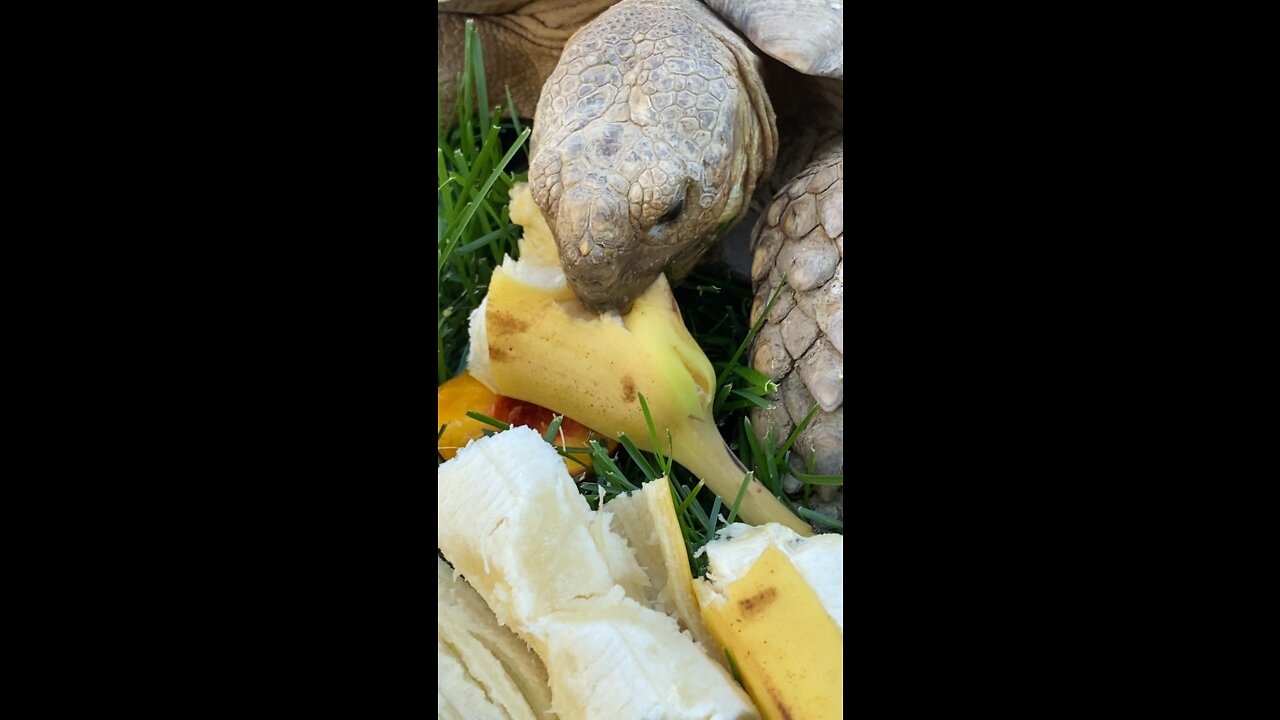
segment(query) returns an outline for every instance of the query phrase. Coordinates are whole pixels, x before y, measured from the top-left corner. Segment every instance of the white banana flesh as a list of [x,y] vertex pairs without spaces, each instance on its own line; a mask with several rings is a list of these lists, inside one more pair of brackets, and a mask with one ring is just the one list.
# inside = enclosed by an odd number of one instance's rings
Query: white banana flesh
[[760,717],[749,700],[723,667],[710,661],[678,627],[675,619],[641,605],[618,591],[612,596],[579,601],[568,608],[539,620],[536,629],[548,639],[545,658],[554,691],[553,707],[562,718],[625,719],[701,720]]
[[683,539],[676,516],[670,485],[666,478],[657,478],[629,495],[619,495],[605,504],[604,509],[614,515],[614,525],[634,551],[637,560],[648,577],[647,605],[677,619],[679,623],[713,659],[724,664],[724,657],[704,626],[693,590],[693,579]]
[[484,689],[468,671],[464,664],[449,648],[446,644],[438,639],[438,691],[437,696],[438,718],[444,718],[463,720],[508,720],[509,716],[499,707],[491,702]]
[[[529,644],[547,667],[553,710],[564,720],[637,720],[650,718],[731,720],[760,717],[748,697],[726,672],[664,613],[645,607],[648,581],[625,542],[585,504],[558,456],[534,430],[517,427],[471,443],[438,469],[438,548],[486,601],[499,620]],[[615,573],[625,579],[639,596],[630,598]]]
[[519,427],[471,443],[438,469],[438,548],[488,603],[502,624],[514,628],[531,619],[547,615],[579,596],[605,595],[615,584],[607,557],[596,545],[590,529],[595,516],[578,493],[558,455],[531,428]]
[[500,626],[491,610],[472,588],[454,575],[453,569],[437,559],[438,717],[479,718],[493,717],[502,720],[553,720],[546,670],[527,645],[509,630]]
[[[486,298],[470,318],[469,372],[493,391],[551,409],[612,437],[624,432],[640,449],[664,451],[700,478],[729,505],[734,502],[747,471],[723,442],[712,416],[716,377],[710,362],[685,327],[678,306],[663,275],[637,299],[628,315],[590,313],[576,300],[561,271],[549,229],[524,184],[512,189],[511,219],[524,227],[520,262],[507,257],[494,272]],[[813,530],[752,477],[742,500],[738,514],[749,523],[779,522],[806,536]],[[661,447],[654,448],[637,398],[645,396]]]

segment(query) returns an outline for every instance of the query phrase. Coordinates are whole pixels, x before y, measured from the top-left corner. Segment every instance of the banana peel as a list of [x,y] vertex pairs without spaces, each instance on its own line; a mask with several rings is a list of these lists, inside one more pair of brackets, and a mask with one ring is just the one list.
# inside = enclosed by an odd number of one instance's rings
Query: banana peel
[[[561,271],[549,228],[531,197],[527,185],[520,184],[511,191],[510,217],[524,227],[520,262],[507,257],[493,273],[487,297],[470,318],[471,347],[468,361],[471,374],[496,392],[546,407],[613,437],[625,432],[640,449],[665,452],[698,477],[728,504],[733,504],[747,471],[723,442],[711,413],[716,380],[712,365],[687,329],[664,275],[638,297],[628,315],[590,313],[578,302]],[[811,528],[752,476],[738,512],[743,521],[754,524],[777,522],[803,535],[812,535]],[[638,402],[638,395],[645,395],[660,443],[669,434],[671,447],[655,449]]]

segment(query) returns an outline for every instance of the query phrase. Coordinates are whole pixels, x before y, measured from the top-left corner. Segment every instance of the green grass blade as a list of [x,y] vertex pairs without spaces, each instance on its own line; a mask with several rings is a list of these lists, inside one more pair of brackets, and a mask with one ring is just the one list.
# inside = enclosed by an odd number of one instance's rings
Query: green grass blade
[[782,497],[783,493],[775,456],[772,450],[776,443],[776,439],[774,435],[775,430],[771,426],[761,444],[761,450],[765,460],[766,469],[767,485],[775,496]]
[[717,522],[722,504],[721,498],[717,495],[713,502],[712,508],[708,515],[706,523],[706,538],[708,541],[714,536],[715,528],[715,523]]
[[471,418],[492,426],[504,431],[510,428],[509,424],[489,417],[480,413],[472,411],[467,411],[466,415]]
[[554,446],[557,433],[559,432],[564,417],[556,414],[553,419],[543,437],[546,442]]
[[[638,398],[641,406],[654,455],[664,475],[669,475],[671,471],[671,461],[665,457],[658,442],[656,430],[647,401],[643,393],[639,393]],[[668,436],[669,442],[667,452],[668,457],[671,451],[670,435],[668,431]]]
[[818,475],[806,473],[793,472],[792,475],[797,478],[800,482],[810,485],[818,485],[839,486],[843,486],[843,476],[839,475]]
[[730,511],[726,524],[731,526],[735,521],[742,501],[753,476],[753,472],[748,471],[745,475]]
[[843,531],[843,525],[842,521],[835,519],[821,513],[802,507],[796,508],[796,512],[802,517],[816,523],[831,527],[838,530]]
[[774,404],[768,400],[758,395],[735,389],[731,391],[731,395],[742,399],[746,401],[750,404],[765,409],[774,409]]
[[648,481],[654,480],[659,476],[644,458],[642,453],[623,432],[618,438],[619,442],[640,469]]
[[[474,66],[472,76],[475,85],[478,116],[478,123],[480,127],[485,127],[490,125],[488,110],[488,99],[486,73],[485,72],[482,48],[477,36],[476,41],[470,48],[471,53],[470,58]],[[473,20],[467,20],[467,31],[469,36],[476,33]]]
[[492,244],[494,240],[509,232],[508,228],[502,228],[491,232],[473,241],[455,248],[453,252],[455,256],[469,254],[487,245]]
[[[479,197],[485,197],[496,181],[498,175],[504,171],[507,164],[522,144],[526,141],[531,130],[527,129],[522,132],[517,141],[504,156],[498,167],[494,168],[478,194]],[[451,252],[452,248],[456,243],[458,238],[474,216],[479,203],[477,199],[469,203],[466,211],[458,224],[451,228],[449,236],[446,241],[447,251]],[[443,258],[440,263],[440,267],[443,267]]]
[[763,453],[755,434],[751,423],[749,417],[743,417],[743,425],[745,429],[745,435],[750,452],[749,456],[751,459],[751,463],[743,463],[748,467],[760,467],[764,465]]
[[588,449],[578,449],[570,448],[567,450],[557,447],[555,447],[556,452],[561,456],[572,461],[577,464],[584,470],[590,470],[590,466],[583,460],[577,456],[581,454],[588,454]]
[[798,437],[809,424],[815,416],[819,406],[815,402],[801,422],[792,432],[785,443],[778,451],[777,455],[779,459],[790,449]]
[[628,492],[634,491],[638,488],[628,481],[623,473],[609,456],[603,447],[595,439],[589,442],[592,449],[593,461],[598,473],[602,467],[607,479],[616,483]]
[[462,146],[469,149],[474,147],[475,139],[473,131],[472,114],[473,101],[472,92],[473,83],[471,77],[473,70],[472,60],[473,55],[472,46],[478,42],[473,20],[468,19],[466,23],[466,31],[464,37],[464,65],[459,84],[456,107],[458,118],[458,126]]
[[511,95],[509,87],[505,88],[505,94],[510,115],[510,118],[517,133],[522,132],[523,127]]
[[786,277],[784,273],[779,283],[772,293],[769,300],[760,314],[756,322],[752,326],[748,334],[733,353],[725,368],[717,378],[716,384],[719,386],[724,384],[731,369],[737,365],[737,361],[745,351],[766,320],[769,313],[779,298],[782,290],[786,285]]
[[703,481],[699,480],[692,490],[688,491],[688,495],[680,503],[677,507],[677,515],[684,515],[704,485]]
[[747,380],[753,388],[757,388],[767,393],[777,391],[777,385],[765,375],[753,368],[739,365],[736,365],[731,368],[731,372]]

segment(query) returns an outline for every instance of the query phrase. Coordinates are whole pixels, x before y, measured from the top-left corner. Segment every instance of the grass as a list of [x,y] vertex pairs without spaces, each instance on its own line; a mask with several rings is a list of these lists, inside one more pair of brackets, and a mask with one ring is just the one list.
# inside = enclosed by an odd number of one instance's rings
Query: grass
[[[482,106],[487,94],[480,44],[469,22],[464,50],[468,61],[459,82],[457,107],[451,118],[444,118],[438,101],[439,228],[438,233],[438,379],[442,383],[466,367],[467,317],[484,297],[492,271],[506,253],[516,258],[520,228],[510,222],[507,210],[509,188],[526,177],[508,169],[529,136],[529,129],[521,125],[508,91],[506,110]],[[753,406],[767,406],[777,386],[742,361],[781,287],[777,288],[755,326],[748,325],[753,297],[749,283],[701,269],[674,290],[687,326],[714,366],[718,384],[712,413],[730,447],[755,477],[807,519],[827,529],[843,532],[843,524],[810,508],[812,486],[842,484],[842,477],[813,474],[813,457],[805,458],[808,473],[793,472],[789,461],[796,438],[817,412],[815,404],[801,425],[784,440],[771,434],[757,439],[748,415]],[[615,457],[593,438],[586,448],[556,449],[567,458],[573,452],[591,452],[595,470],[579,487],[593,506],[663,475],[670,482],[689,559],[696,575],[704,574],[706,559],[696,553],[719,529],[735,520],[747,480],[730,506],[663,454],[642,452],[624,435]],[[798,503],[784,496],[782,479],[790,473],[805,487]],[[670,446],[659,441],[643,394],[636,410],[645,414],[652,447]],[[501,430],[506,424],[475,413],[468,414]]]
[[[472,24],[468,21],[465,43],[466,62],[458,86],[456,107],[452,119],[444,116],[441,90],[438,85],[438,286],[437,321],[438,384],[459,373],[465,364],[467,336],[465,327],[470,313],[483,300],[493,268],[500,263],[504,254],[516,255],[520,228],[509,221],[508,194],[513,185],[524,180],[524,175],[508,172],[507,168],[528,137],[530,129],[522,127],[508,94],[507,121],[499,108],[485,108],[487,91],[481,46]],[[517,131],[516,140],[503,150],[504,129]]]

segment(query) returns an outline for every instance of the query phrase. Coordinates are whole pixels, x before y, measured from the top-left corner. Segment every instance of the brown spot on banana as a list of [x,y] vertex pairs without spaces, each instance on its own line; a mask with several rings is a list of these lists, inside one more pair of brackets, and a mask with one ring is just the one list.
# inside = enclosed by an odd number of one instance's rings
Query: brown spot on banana
[[768,692],[770,697],[783,720],[793,720],[793,716],[789,708],[784,702],[780,694],[773,685],[768,685]]
[[516,334],[527,331],[530,328],[528,322],[507,313],[497,312],[493,312],[488,314],[487,323],[496,336],[501,336],[511,334]]
[[777,598],[778,592],[776,587],[767,587],[750,597],[740,600],[739,603],[745,617],[760,612]]
[[635,401],[637,396],[635,381],[629,376],[624,376],[622,379],[622,395],[624,402],[630,403]]

